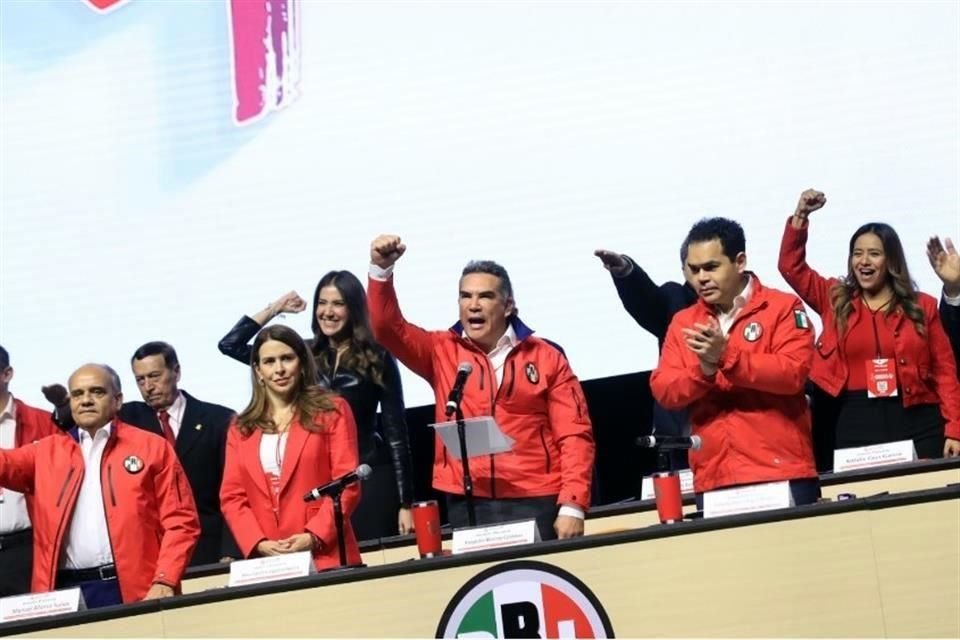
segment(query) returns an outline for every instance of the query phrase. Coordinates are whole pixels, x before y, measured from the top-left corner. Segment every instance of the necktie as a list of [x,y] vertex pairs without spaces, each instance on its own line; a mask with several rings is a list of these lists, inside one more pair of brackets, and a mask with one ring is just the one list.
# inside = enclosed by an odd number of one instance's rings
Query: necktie
[[167,410],[162,410],[157,414],[162,428],[163,434],[170,444],[175,447],[176,441],[170,422],[170,416]]

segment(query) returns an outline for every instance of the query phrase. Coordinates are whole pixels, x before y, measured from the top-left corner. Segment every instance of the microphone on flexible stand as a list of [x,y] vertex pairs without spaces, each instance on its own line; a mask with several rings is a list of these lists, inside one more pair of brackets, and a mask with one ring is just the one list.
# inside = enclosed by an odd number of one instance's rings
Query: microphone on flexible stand
[[445,407],[445,415],[449,418],[459,407],[462,397],[465,384],[472,371],[472,365],[468,362],[461,362],[458,367],[455,380],[448,397]]

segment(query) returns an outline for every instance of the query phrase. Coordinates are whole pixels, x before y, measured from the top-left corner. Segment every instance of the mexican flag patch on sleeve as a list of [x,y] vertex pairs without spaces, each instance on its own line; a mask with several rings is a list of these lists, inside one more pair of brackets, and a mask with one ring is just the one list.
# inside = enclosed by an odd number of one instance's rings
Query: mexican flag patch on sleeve
[[794,314],[795,326],[802,329],[809,329],[810,327],[809,320],[807,314],[802,310],[794,310]]

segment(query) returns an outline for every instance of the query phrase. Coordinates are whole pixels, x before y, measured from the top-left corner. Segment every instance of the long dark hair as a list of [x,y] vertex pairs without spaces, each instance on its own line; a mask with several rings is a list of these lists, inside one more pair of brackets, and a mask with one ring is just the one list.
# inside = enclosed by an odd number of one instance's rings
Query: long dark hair
[[362,376],[370,379],[379,386],[383,386],[384,363],[379,346],[374,340],[369,318],[365,291],[359,279],[348,270],[333,270],[324,275],[317,284],[313,299],[313,309],[311,327],[314,335],[312,349],[319,368],[325,372],[332,372],[335,363],[336,353],[331,349],[330,340],[320,329],[317,313],[318,302],[321,291],[324,287],[332,286],[336,288],[344,300],[349,317],[341,335],[336,338],[348,344],[348,348],[341,358],[341,364]]
[[277,430],[277,426],[269,415],[269,405],[264,385],[259,382],[256,367],[259,363],[260,349],[265,342],[272,340],[281,342],[292,348],[299,360],[300,372],[294,388],[294,400],[296,416],[303,427],[310,431],[318,432],[323,429],[314,421],[317,415],[334,409],[333,394],[316,384],[317,374],[313,360],[302,338],[292,329],[283,325],[272,325],[261,330],[253,342],[250,367],[251,371],[252,395],[250,402],[237,418],[238,428],[244,436],[248,436],[259,428],[271,434]]
[[847,263],[847,275],[833,286],[830,293],[838,331],[842,334],[846,328],[849,317],[853,310],[853,299],[862,293],[853,268],[852,259],[856,239],[870,232],[879,238],[884,250],[887,270],[886,279],[893,292],[893,299],[885,312],[886,316],[892,313],[899,307],[912,321],[919,335],[925,335],[925,321],[923,311],[919,306],[917,300],[917,288],[910,275],[901,241],[895,230],[888,224],[877,222],[870,222],[857,229],[850,239]]

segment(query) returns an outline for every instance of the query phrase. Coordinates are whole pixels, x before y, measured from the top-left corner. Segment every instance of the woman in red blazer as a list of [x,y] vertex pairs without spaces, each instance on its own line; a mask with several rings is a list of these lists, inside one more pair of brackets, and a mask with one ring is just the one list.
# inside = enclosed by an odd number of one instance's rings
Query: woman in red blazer
[[[300,336],[288,327],[278,325],[263,329],[254,341],[251,362],[253,392],[249,405],[235,420],[228,434],[225,468],[221,489],[221,506],[225,519],[245,557],[271,556],[310,550],[318,570],[339,566],[339,553],[332,500],[327,497],[306,504],[303,498],[310,490],[356,470],[359,463],[355,421],[348,404],[339,397],[315,385],[316,375],[314,362]],[[359,500],[359,487],[354,483],[343,492],[344,542],[349,564],[360,564],[360,552],[350,524],[350,515]]]
[[836,401],[836,448],[850,447],[913,439],[919,458],[960,455],[960,389],[952,350],[939,318],[936,299],[916,289],[908,271],[902,245],[894,229],[883,223],[869,223],[856,230],[850,240],[846,277],[839,279],[825,279],[807,265],[805,252],[809,214],[825,206],[825,194],[810,189],[802,194],[796,210],[787,222],[780,250],[779,270],[791,287],[821,318],[824,326],[818,341],[809,379]]

